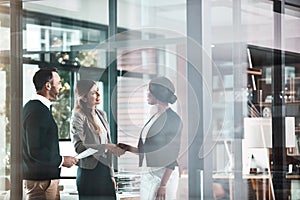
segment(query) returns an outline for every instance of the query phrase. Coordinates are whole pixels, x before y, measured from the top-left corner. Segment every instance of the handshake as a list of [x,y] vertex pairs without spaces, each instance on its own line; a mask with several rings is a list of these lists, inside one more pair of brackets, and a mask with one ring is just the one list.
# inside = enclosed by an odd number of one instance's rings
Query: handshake
[[125,154],[125,152],[130,150],[130,145],[124,144],[125,143],[120,143],[118,144],[107,144],[107,149],[111,151],[115,156],[119,157],[124,154]]
[[122,149],[126,151],[130,151],[131,147],[132,146],[122,143],[118,143],[117,146]]

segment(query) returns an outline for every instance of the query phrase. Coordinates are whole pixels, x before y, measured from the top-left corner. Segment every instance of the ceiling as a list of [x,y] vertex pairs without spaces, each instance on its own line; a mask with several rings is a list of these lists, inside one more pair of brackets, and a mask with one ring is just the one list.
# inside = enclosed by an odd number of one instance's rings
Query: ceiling
[[[207,48],[214,46],[212,57],[216,60],[224,62],[229,62],[233,60],[232,54],[235,44],[251,45],[268,49],[282,49],[287,52],[296,53],[300,53],[300,11],[298,7],[287,6],[286,15],[274,14],[272,1],[268,0],[241,1],[241,10],[236,10],[232,0],[213,0],[209,1],[203,1],[203,17],[202,22],[205,32],[203,36],[204,43],[208,43]],[[161,33],[165,33],[165,38],[174,37],[172,34],[179,35],[185,38],[187,30],[186,17],[186,0],[171,0],[173,1],[150,0],[123,0],[118,2],[119,4],[118,10],[119,20],[119,26],[133,30],[143,29],[147,27],[159,28]],[[71,5],[68,1],[54,0],[23,0],[25,9],[56,15],[90,21],[104,24],[108,24],[108,0],[73,0]],[[278,46],[278,42],[274,40],[275,34],[274,34],[276,18],[282,20],[282,41]],[[286,0],[286,2],[293,3],[297,3],[299,0]],[[0,0],[0,4],[7,4],[9,0]]]

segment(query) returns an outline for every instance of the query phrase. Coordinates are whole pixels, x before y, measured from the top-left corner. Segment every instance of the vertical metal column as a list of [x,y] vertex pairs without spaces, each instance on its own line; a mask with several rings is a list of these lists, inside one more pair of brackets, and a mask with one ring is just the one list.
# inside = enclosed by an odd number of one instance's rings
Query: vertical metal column
[[202,0],[187,0],[187,57],[188,65],[187,74],[189,86],[188,91],[188,142],[189,146],[188,151],[188,175],[189,182],[188,186],[189,190],[189,200],[194,200],[213,199],[212,184],[212,168],[208,166],[211,160],[210,155],[203,156],[205,153],[206,148],[204,143],[203,112],[203,59],[203,55],[202,42],[203,38],[202,9]]
[[285,74],[284,72],[285,58],[284,52],[281,51],[282,43],[282,23],[281,14],[284,13],[284,8],[285,2],[281,0],[274,0],[273,8],[274,14],[274,45],[278,50],[273,50],[273,61],[272,86],[273,97],[272,108],[272,128],[273,132],[272,143],[272,149],[273,171],[273,183],[275,195],[275,199],[281,199],[283,200],[288,199],[286,177],[286,158],[285,135],[285,103],[284,96]]
[[[108,101],[107,99],[108,105],[108,120],[110,124],[111,136],[112,141],[113,143],[117,143],[117,56],[116,49],[111,48],[111,43],[115,42],[115,37],[117,33],[117,0],[109,0],[109,17],[108,38],[108,47],[107,51],[108,69]],[[117,164],[117,160],[114,160],[114,165],[115,169],[118,165]]]
[[[243,129],[240,127],[243,127],[243,86],[246,86],[247,83],[243,80],[246,80],[247,73],[246,72],[246,67],[242,66],[242,52],[246,52],[245,46],[239,42],[234,42],[232,48],[233,50],[232,55],[233,65],[233,75],[234,85],[233,89],[234,95],[234,139],[233,143],[234,161],[234,170],[233,193],[233,199],[244,199],[246,194],[245,193],[245,184],[243,183],[242,172],[242,149]],[[233,22],[233,34],[237,41],[241,41],[240,29],[241,27],[241,0],[232,0]],[[240,78],[244,76],[245,78]]]
[[10,199],[22,199],[22,147],[21,122],[22,100],[22,56],[23,58],[22,51],[22,0],[10,0],[10,26],[11,30],[10,43],[11,47],[10,54],[10,67],[11,101],[11,112],[10,116],[11,128],[11,168],[11,172]]

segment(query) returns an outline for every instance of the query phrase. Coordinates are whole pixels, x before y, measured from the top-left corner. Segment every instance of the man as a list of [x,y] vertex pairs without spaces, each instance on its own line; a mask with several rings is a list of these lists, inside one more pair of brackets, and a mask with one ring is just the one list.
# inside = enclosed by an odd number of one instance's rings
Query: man
[[60,157],[59,150],[58,128],[56,123],[54,120],[50,110],[51,102],[57,100],[62,86],[60,77],[55,69],[50,69],[41,69],[35,73],[33,80],[36,90],[36,96],[25,105],[23,109],[22,121],[23,131],[23,176],[26,195],[26,199],[30,200],[34,199],[43,200],[50,200],[59,199],[59,193],[58,186],[61,166],[70,167],[79,162],[76,158],[69,156]]

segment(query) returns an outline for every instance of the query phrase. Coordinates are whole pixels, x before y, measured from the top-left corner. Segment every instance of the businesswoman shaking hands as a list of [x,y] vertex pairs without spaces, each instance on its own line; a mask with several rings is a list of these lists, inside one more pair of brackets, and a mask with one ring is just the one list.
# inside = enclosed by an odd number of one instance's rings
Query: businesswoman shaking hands
[[78,167],[76,183],[80,200],[91,200],[95,199],[112,200],[116,199],[115,189],[116,185],[112,164],[112,154],[119,156],[125,152],[114,144],[111,143],[110,132],[109,125],[107,121],[106,114],[95,107],[100,103],[100,96],[99,89],[95,82],[90,80],[80,80],[77,84],[75,92],[76,96],[76,100],[72,115],[71,132],[73,137],[72,138],[76,152],[80,153],[89,148],[97,149],[98,152],[86,158],[80,159],[78,163]]
[[143,166],[146,170],[141,179],[140,194],[140,200],[172,200],[176,199],[176,194],[179,178],[178,165],[177,161],[179,153],[181,135],[182,125],[182,121],[176,112],[175,112],[169,107],[169,103],[173,104],[177,99],[173,83],[165,77],[159,77],[151,80],[149,84],[149,88],[147,96],[147,103],[157,107],[157,113],[152,116],[144,126],[141,132],[138,147],[134,147],[123,143],[117,145],[125,150],[139,155],[139,166]]

